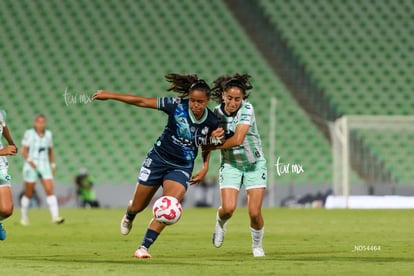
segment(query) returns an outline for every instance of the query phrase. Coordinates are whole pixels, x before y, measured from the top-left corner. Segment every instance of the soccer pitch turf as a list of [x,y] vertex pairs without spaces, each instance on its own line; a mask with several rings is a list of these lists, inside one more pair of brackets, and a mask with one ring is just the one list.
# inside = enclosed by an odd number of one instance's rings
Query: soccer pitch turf
[[30,210],[31,226],[24,227],[19,224],[20,209],[16,209],[13,217],[4,221],[9,237],[0,243],[0,274],[5,275],[169,275],[368,275],[413,275],[414,267],[414,249],[413,244],[414,214],[412,210],[345,210],[301,209],[264,209],[265,229],[264,248],[267,256],[263,258],[253,258],[251,251],[251,242],[246,209],[239,208],[229,224],[224,244],[220,249],[212,247],[211,238],[214,225],[215,209],[185,209],[181,221],[175,225],[167,227],[151,249],[152,259],[136,259],[131,256],[139,244],[151,216],[149,210],[138,215],[131,233],[127,236],[122,236],[119,232],[119,223],[124,210],[118,209],[62,209],[61,214],[66,218],[65,225],[51,225],[48,211],[44,209]]

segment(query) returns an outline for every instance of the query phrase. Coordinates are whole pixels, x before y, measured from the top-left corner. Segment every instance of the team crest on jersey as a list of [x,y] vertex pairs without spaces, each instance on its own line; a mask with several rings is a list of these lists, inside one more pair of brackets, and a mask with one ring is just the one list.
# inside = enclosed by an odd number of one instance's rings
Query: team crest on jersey
[[201,131],[202,135],[207,135],[209,129],[206,125]]
[[172,98],[172,103],[175,104],[180,104],[181,102],[181,98]]

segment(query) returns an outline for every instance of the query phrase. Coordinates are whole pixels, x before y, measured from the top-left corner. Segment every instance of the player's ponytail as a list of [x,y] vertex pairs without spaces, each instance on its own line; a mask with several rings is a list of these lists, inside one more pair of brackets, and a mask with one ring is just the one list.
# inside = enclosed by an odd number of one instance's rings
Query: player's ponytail
[[191,91],[195,90],[199,90],[205,92],[207,97],[210,98],[210,88],[208,84],[203,80],[198,78],[199,77],[195,74],[179,75],[181,74],[170,73],[165,76],[166,80],[171,83],[171,84],[167,91],[172,91],[178,93],[181,98],[187,97]]
[[244,95],[243,99],[247,99],[249,95],[250,94],[246,92],[254,87],[250,84],[250,80],[251,76],[247,74],[238,74],[238,73],[234,75],[227,75],[218,77],[213,83],[214,85],[211,93],[212,99],[220,103],[223,101],[222,98],[222,93],[228,89],[233,87],[237,87],[241,89]]

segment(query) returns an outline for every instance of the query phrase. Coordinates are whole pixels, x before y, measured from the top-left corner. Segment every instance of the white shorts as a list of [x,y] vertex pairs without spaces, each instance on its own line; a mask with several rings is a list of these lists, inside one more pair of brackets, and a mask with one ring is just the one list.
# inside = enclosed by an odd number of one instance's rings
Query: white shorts
[[0,169],[0,187],[6,186],[10,186],[11,184],[11,177],[8,173],[8,169],[7,166],[2,166]]
[[37,179],[53,179],[53,175],[50,166],[45,166],[39,167],[41,166],[36,167],[36,170],[31,167],[28,163],[25,163],[24,167],[23,168],[23,178],[25,182],[27,182],[31,183],[36,182]]
[[247,168],[238,168],[233,166],[229,164],[223,164],[220,169],[219,174],[219,181],[220,189],[227,188],[232,188],[238,190],[244,185],[246,190],[257,188],[267,188],[267,173],[266,160],[258,160],[256,163]]

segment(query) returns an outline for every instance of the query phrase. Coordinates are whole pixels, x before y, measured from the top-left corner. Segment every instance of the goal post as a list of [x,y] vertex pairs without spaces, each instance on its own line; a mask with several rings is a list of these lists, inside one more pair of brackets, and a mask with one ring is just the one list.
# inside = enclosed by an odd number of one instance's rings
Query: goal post
[[269,108],[270,112],[269,125],[269,145],[268,168],[269,166],[268,175],[268,179],[269,201],[269,207],[276,207],[276,182],[274,170],[274,166],[276,163],[275,157],[276,155],[276,114],[277,98],[273,97],[270,102],[270,106]]
[[354,146],[352,147],[350,138],[352,130],[369,130],[392,131],[414,131],[414,116],[394,115],[350,115],[339,117],[336,121],[328,123],[329,127],[332,145],[333,171],[333,188],[335,195],[343,195],[346,199],[346,207],[348,207],[348,200],[350,193],[350,183],[351,161],[352,156],[356,154]]

